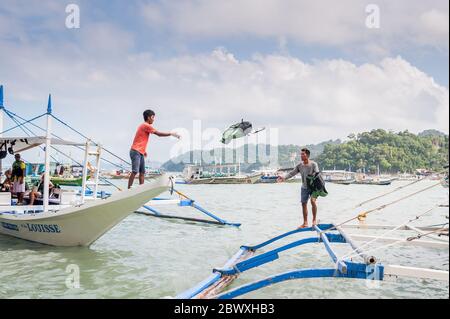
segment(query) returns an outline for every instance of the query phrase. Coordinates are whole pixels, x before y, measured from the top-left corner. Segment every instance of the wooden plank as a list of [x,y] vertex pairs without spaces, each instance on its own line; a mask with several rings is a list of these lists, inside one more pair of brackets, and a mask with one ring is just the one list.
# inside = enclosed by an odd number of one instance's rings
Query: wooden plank
[[[377,230],[375,229],[384,230],[391,230],[396,228],[399,226],[393,225],[380,225],[372,224],[374,225],[368,224],[370,225],[360,224],[353,224],[349,225],[343,225],[339,226],[342,228],[355,229],[369,230],[370,229]],[[418,229],[422,231],[432,231],[437,229],[440,227],[415,227]],[[406,225],[402,226],[396,230],[412,230]]]
[[169,219],[175,219],[187,221],[203,223],[209,224],[220,225],[226,225],[222,223],[214,220],[210,220],[195,218],[179,216],[172,215],[158,214],[158,215],[154,213],[150,212],[139,211],[135,211],[134,213],[147,216],[160,218]]
[[425,279],[429,279],[445,281],[449,282],[449,272],[447,271],[431,269],[412,267],[408,267],[396,265],[388,265],[384,267],[384,276],[392,276],[407,277]]
[[419,240],[407,241],[406,239],[402,238],[382,237],[382,238],[375,236],[369,236],[357,234],[348,234],[354,240],[370,241],[379,238],[376,242],[381,243],[387,243],[400,242],[397,244],[401,245],[414,246],[434,248],[441,248],[448,249],[449,245],[448,242],[444,243],[445,242],[429,241]]
[[152,200],[147,203],[146,204],[146,205],[151,206],[156,206],[173,205],[178,205],[180,202],[180,200],[175,199],[173,200]]

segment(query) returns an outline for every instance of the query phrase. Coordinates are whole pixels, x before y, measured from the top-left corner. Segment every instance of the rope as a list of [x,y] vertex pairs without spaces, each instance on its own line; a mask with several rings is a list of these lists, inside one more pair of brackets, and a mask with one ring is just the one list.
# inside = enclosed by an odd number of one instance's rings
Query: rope
[[429,177],[424,177],[426,178],[419,179],[413,182],[398,187],[393,190],[377,196],[364,201],[360,203],[354,207],[352,208],[357,208],[362,206],[372,201],[380,198],[391,194],[404,188],[408,187],[424,180],[428,178]]
[[[448,225],[448,223],[440,223],[442,224],[429,225],[425,227],[434,227]],[[441,207],[441,205],[437,206],[440,207]]]
[[[24,127],[25,128],[30,131],[32,135],[37,136],[36,134],[24,124],[30,124],[39,129],[43,131],[47,131],[39,126],[31,122],[32,121],[37,119],[46,114],[46,113],[35,118],[27,121],[22,117],[8,110],[4,109],[6,114],[18,125],[12,129],[19,127],[29,136],[31,136],[25,131]],[[52,146],[53,149],[72,160],[79,165],[83,165],[63,152]],[[121,191],[122,189],[118,187],[114,184],[107,180],[100,177],[101,180],[116,188]],[[121,165],[116,164],[106,159],[102,160],[106,162],[123,169],[124,167]],[[14,117],[14,116],[26,122],[19,123]],[[57,138],[64,139],[53,133],[51,135]],[[79,146],[74,146],[77,148],[84,151],[84,149]],[[54,161],[58,162],[58,160],[52,156],[51,157]],[[44,151],[44,147],[40,147],[42,151]]]
[[[53,149],[65,156],[74,162],[78,165],[82,166],[84,165],[80,163],[76,160],[72,158],[72,157],[57,149],[56,147],[52,146]],[[122,191],[122,189],[105,178],[99,176],[99,180],[105,182],[111,186],[115,187],[117,190]]]
[[[52,114],[50,115],[56,120],[70,129],[86,139],[92,140],[89,138],[85,135],[72,127],[71,126],[60,119]],[[117,155],[107,149],[102,147],[103,150],[113,156],[120,160],[128,165],[131,165],[131,163]],[[98,143],[94,142],[92,142],[96,145],[98,145]]]
[[[29,123],[42,117],[47,114],[45,112],[44,114],[37,116],[25,122],[21,123],[18,123],[16,120],[15,123],[17,124],[16,126],[6,130],[2,132],[0,132],[0,135],[2,135],[19,127],[20,127],[25,124]],[[5,113],[10,116],[13,120],[14,122],[14,120],[9,113],[9,111],[5,109]]]
[[377,207],[362,213],[358,214],[358,215],[347,220],[322,231],[323,232],[330,231],[336,229],[336,228],[354,220],[359,219],[363,219],[367,217],[367,215],[373,212],[382,210],[389,206],[393,205],[408,198],[412,197],[418,194],[426,191],[437,186],[440,186],[440,182],[430,186],[403,197],[391,202]]
[[[33,119],[27,121],[26,119],[10,111],[5,109],[5,112],[8,112],[25,122],[24,122],[17,126],[6,131],[5,132],[9,131],[25,124],[29,124],[45,132],[46,130],[38,125],[37,125],[31,122],[41,117],[42,116],[47,115],[47,113],[45,113],[40,116],[36,117]],[[116,163],[114,163],[104,158],[102,160],[108,163],[121,169],[126,169],[124,166]],[[125,161],[108,150],[102,147],[103,150],[125,162],[126,164],[131,165],[131,164]],[[63,139],[63,138],[53,133],[51,135],[56,138]],[[77,148],[84,151],[83,147],[78,146],[74,146]],[[36,136],[38,135],[36,134],[32,133]],[[17,121],[15,121],[16,123],[17,125]]]
[[[5,113],[17,124],[16,128],[19,127],[29,136],[31,135],[24,129],[27,129],[32,135],[37,136],[37,134],[33,132],[30,128],[26,127],[26,125],[22,125],[13,117],[14,113],[9,111],[5,109]],[[73,158],[60,150],[53,146],[51,146],[51,148],[74,162],[78,165],[83,166],[83,165]],[[122,191],[122,189],[103,177],[99,177],[100,180],[114,187],[120,191]],[[55,162],[59,162],[56,158],[51,155],[51,157]],[[44,129],[32,123],[29,124],[32,124],[38,128],[45,131]],[[52,135],[58,138],[63,139],[53,134]],[[82,148],[77,146],[78,149],[85,150]],[[41,150],[45,151],[44,150],[44,148],[40,146]],[[19,116],[15,115],[23,120],[25,120]]]
[[[405,242],[405,239],[400,239],[402,240],[395,241],[395,242],[380,246],[376,248],[374,248],[368,251],[367,253],[372,253],[375,251],[376,251],[388,248]],[[426,234],[422,234],[415,237],[411,237],[406,239],[406,241],[412,241],[420,238],[424,236],[425,236]],[[428,233],[427,235],[429,235],[432,233],[444,230],[448,230],[448,228],[442,228],[444,229],[439,229],[435,230],[432,232]]]
[[[418,220],[424,216],[428,214],[434,210],[439,207],[439,205],[435,205],[430,209],[421,214],[417,215],[415,218],[408,220],[405,222],[388,231],[377,237],[368,242],[367,242],[360,246],[356,249],[353,250],[342,258],[351,258],[360,255],[357,250],[361,250],[363,248],[368,246],[392,233],[405,226],[413,222]],[[402,243],[405,240],[401,240]],[[366,254],[369,252],[363,252]]]
[[[30,136],[30,134],[26,131],[28,130],[31,134],[31,135],[36,136],[36,134],[30,129],[25,126],[23,126],[16,120],[12,114],[14,114],[15,113],[10,114],[10,113],[8,110],[4,109],[6,114],[11,118],[11,120],[17,124],[19,124],[14,128],[20,127],[24,133],[28,136]],[[58,161],[54,156],[50,155],[50,156],[55,162],[59,162]],[[43,151],[44,151],[44,147],[40,146],[38,147]]]
[[[422,238],[435,233],[440,232],[447,231],[448,233],[448,227],[446,228],[444,227],[442,228],[427,232],[428,233],[419,234],[416,236],[412,237],[408,237],[407,240],[407,241],[411,241]],[[449,223],[445,224],[448,225],[448,224]]]
[[[405,185],[400,186],[390,191],[366,200],[357,204],[356,205],[349,208],[346,208],[337,212],[336,214],[338,215],[349,210],[353,210],[358,208],[366,204],[375,200],[391,194],[420,182],[429,179],[428,175],[425,177],[412,182]],[[445,172],[448,170],[444,170],[439,172],[436,174],[440,174]]]

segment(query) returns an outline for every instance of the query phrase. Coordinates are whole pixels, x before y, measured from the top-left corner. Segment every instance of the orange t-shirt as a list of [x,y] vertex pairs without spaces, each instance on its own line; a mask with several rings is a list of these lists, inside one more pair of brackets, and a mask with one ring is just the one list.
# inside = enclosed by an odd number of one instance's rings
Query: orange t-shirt
[[146,150],[149,138],[149,135],[154,133],[157,130],[153,128],[153,126],[147,123],[142,123],[138,128],[132,145],[131,148],[132,149],[144,155],[146,154]]

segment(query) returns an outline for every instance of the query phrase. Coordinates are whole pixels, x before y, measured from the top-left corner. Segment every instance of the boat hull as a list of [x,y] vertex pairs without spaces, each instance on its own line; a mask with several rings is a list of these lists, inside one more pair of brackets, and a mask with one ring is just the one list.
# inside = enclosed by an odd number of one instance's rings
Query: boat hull
[[262,177],[258,179],[255,183],[258,184],[273,184],[277,183],[278,176],[272,176],[268,177]]
[[[74,187],[78,186],[82,186],[82,177],[76,178],[66,178],[60,177],[52,176],[51,175],[50,180],[54,185],[65,186],[74,186]],[[39,182],[40,178],[39,176],[37,177],[31,177],[29,182],[34,183]]]
[[387,180],[385,181],[355,181],[354,184],[367,185],[377,185],[384,186],[389,185],[393,182],[391,180]]
[[196,185],[201,184],[254,184],[260,179],[261,175],[253,175],[255,176],[241,177],[214,177],[210,178],[192,179],[186,183]]
[[148,200],[157,196],[166,191],[169,187],[169,180],[167,176],[161,176],[150,183],[138,187],[134,189],[114,194],[111,197],[88,202],[78,207],[73,207],[62,209],[56,212],[51,212],[31,214],[6,214],[4,213],[0,215],[0,234],[8,235],[35,242],[56,246],[88,246],[136,210],[143,206]]
[[327,181],[326,182],[337,184],[344,185],[349,185],[355,183],[355,180],[329,180]]

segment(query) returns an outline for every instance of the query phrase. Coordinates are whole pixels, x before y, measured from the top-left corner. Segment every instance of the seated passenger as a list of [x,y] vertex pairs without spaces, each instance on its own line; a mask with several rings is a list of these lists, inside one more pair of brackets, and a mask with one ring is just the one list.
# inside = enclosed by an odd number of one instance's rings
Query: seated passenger
[[[43,196],[44,188],[44,174],[42,174],[39,182],[36,183],[32,190],[30,194],[30,205],[34,205],[34,202],[36,198],[39,198]],[[49,183],[49,193],[54,186],[51,182],[50,180]]]
[[6,177],[4,181],[0,185],[0,192],[9,192],[11,191],[12,183],[11,177],[12,173],[10,169],[8,169],[5,173],[5,177]]

